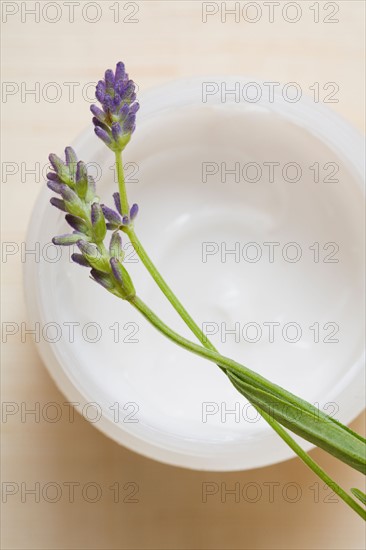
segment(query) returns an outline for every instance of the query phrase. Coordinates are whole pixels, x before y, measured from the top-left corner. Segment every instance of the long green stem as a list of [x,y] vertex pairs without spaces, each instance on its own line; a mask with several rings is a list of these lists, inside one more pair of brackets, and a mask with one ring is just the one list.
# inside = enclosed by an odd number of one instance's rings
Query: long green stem
[[282,439],[313,472],[329,487],[364,520],[366,520],[366,512],[356,501],[328,476],[324,470],[312,459],[308,453],[304,451],[280,424],[260,408],[258,408],[258,411],[267,422],[276,432]]
[[[196,354],[206,358],[224,368],[229,368],[235,371],[241,366],[236,363],[212,350],[202,347],[192,342],[181,336],[171,329],[162,321],[155,314],[139,297],[135,296],[130,302],[155,328],[169,339],[180,346]],[[291,437],[280,425],[277,421],[259,407],[255,405],[257,409],[267,422],[290,447],[304,462],[312,471],[316,474],[346,503],[364,519],[366,519],[366,512],[360,507],[358,503],[330,478],[320,467]],[[240,392],[240,381],[238,382],[234,378],[233,383]]]
[[[210,351],[216,352],[215,347],[207,338],[162,277],[145,250],[138,238],[132,225],[127,232],[132,243],[140,259],[160,289],[186,324],[201,343]],[[361,508],[357,502],[332,480],[308,454],[301,448],[278,422],[257,405],[254,405],[266,421],[312,471],[338,494],[338,496],[365,520],[365,511]],[[146,315],[147,311],[140,307],[143,304],[136,298],[133,304],[152,323],[150,315]],[[172,339],[173,334],[164,332],[161,325],[153,323],[160,330]],[[121,185],[124,189],[124,180],[119,179],[120,185],[120,193],[122,198]],[[175,341],[180,345],[184,342]],[[191,347],[191,351],[195,351]]]
[[122,216],[129,216],[129,208],[126,190],[125,184],[124,173],[122,158],[122,152],[115,152],[115,158],[118,182],[120,198],[120,204],[121,208]]
[[[257,390],[254,403],[252,399],[255,396],[246,393],[246,397],[254,404],[260,405],[268,401],[269,396],[282,409],[282,415],[278,415],[277,419],[291,430],[333,454],[348,464],[361,471],[365,471],[365,464],[354,460],[350,455],[349,449],[344,450],[348,442],[351,449],[355,443],[358,450],[358,455],[361,455],[360,443],[356,441],[357,437],[363,442],[362,438],[344,426],[342,426],[333,419],[322,413],[310,404],[264,378],[247,368],[226,358],[230,363],[229,368],[234,369],[241,379],[248,384],[255,382]],[[126,231],[140,259],[155,281],[175,309],[200,342],[211,352],[216,352],[215,348],[209,341],[162,277],[139,240],[133,228],[129,227]],[[305,430],[300,426],[300,422],[289,422],[289,417],[283,414],[286,407],[286,403],[292,403],[291,414],[306,414],[311,417],[317,415],[330,424],[326,428],[328,432],[326,440],[323,433],[319,436],[319,432],[309,435],[308,424]],[[349,439],[343,441],[344,436]],[[314,430],[314,422],[311,429]],[[272,413],[266,408],[267,412]]]
[[[148,255],[137,236],[132,225],[126,229],[126,231],[140,259],[160,289],[186,324],[201,343],[203,344],[209,349],[216,351],[215,347],[207,339],[200,328],[196,323],[165,281]],[[205,340],[205,345],[203,341],[203,340]]]
[[139,297],[136,296],[130,300],[132,305],[151,323],[162,333],[176,344],[210,361],[215,363],[223,369],[235,385],[240,387],[241,393],[254,405],[258,406],[290,430],[318,446],[357,470],[364,473],[365,469],[365,446],[362,438],[308,403],[233,360],[220,354],[216,351],[201,346],[179,335],[161,320]]

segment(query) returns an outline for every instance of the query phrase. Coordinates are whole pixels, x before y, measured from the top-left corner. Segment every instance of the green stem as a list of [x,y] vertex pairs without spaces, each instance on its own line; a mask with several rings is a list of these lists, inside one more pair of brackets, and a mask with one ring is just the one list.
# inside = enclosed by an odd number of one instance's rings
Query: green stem
[[[160,289],[183,320],[200,342],[205,346],[206,350],[216,352],[216,348],[211,343],[167,284],[151,260],[138,238],[132,225],[127,230],[130,239],[140,259]],[[316,475],[326,483],[347,504],[365,520],[365,511],[360,507],[358,503],[354,500],[324,472],[316,462],[300,447],[280,424],[260,407],[256,406],[260,414],[282,439]],[[159,330],[178,344],[197,354],[198,350],[192,349],[197,346],[176,334],[159,320],[154,314],[151,319],[151,312],[147,310],[139,299],[136,296],[131,303]],[[122,160],[121,155],[116,155],[117,170],[121,201],[121,210],[126,209],[127,216],[129,212],[124,180]]]
[[214,346],[210,343],[201,330],[165,281],[148,255],[137,236],[132,226],[130,226],[125,230],[128,235],[140,259],[160,289],[186,324],[201,343],[208,349],[215,351],[217,351]]
[[324,470],[311,458],[309,454],[304,451],[281,425],[269,415],[261,409],[256,407],[258,411],[267,422],[277,433],[282,439],[313,472],[335,493],[363,519],[366,520],[366,512],[356,501],[328,476]]
[[[234,361],[219,354],[211,349],[203,348],[196,344],[181,336],[171,329],[137,296],[136,296],[129,301],[156,329],[179,346],[184,348],[213,362],[224,368],[230,368],[230,370],[241,370],[241,366]],[[254,405],[266,421],[312,471],[321,479],[347,504],[364,519],[366,519],[366,513],[353,498],[349,495],[328,476],[321,468],[293,439],[286,430],[282,428],[278,422],[259,407]],[[234,386],[240,391],[239,384],[234,382]]]
[[122,152],[115,152],[115,157],[117,173],[118,185],[119,186],[120,202],[122,216],[129,216],[129,208],[126,190],[125,185],[124,172],[122,160]]
[[339,459],[361,472],[365,471],[365,449],[364,442],[361,437],[310,404],[251,370],[231,359],[221,355],[217,352],[192,342],[178,334],[169,327],[136,296],[131,302],[156,328],[176,344],[188,350],[217,364],[225,370],[231,381],[235,381],[240,385],[241,393],[255,405],[263,409],[275,419],[295,433],[322,448]]
[[[272,394],[272,401],[284,411],[287,403],[291,403],[293,412],[298,412],[303,415],[302,420],[308,418],[312,422],[311,433],[308,428],[296,423],[285,415],[277,414],[277,419],[286,426],[299,435],[324,449],[351,466],[363,472],[366,464],[358,459],[362,453],[360,448],[364,443],[361,437],[323,413],[310,404],[240,364],[225,357],[226,365],[219,364],[219,366],[235,371],[241,377],[243,382],[256,387],[256,404],[261,406],[257,399],[267,400],[266,411],[272,413],[268,409],[270,394]],[[133,228],[131,227],[126,230],[139,257],[159,287],[187,325],[207,350],[211,352],[210,360],[221,363],[214,358],[217,351],[209,341],[164,280],[149,257],[138,238]],[[323,433],[319,433],[320,421],[317,427],[313,421],[315,417],[323,421]],[[188,349],[191,344],[188,340],[182,345]],[[246,397],[254,404],[251,398],[255,395],[249,395],[246,391]],[[193,353],[199,353],[202,349],[199,345]],[[328,424],[324,429],[324,421]]]
[[284,391],[282,388],[273,384],[255,372],[248,369],[230,358],[220,355],[211,344],[211,348],[203,347],[193,342],[178,334],[162,321],[136,294],[129,302],[151,323],[162,333],[179,346],[188,350],[217,364],[222,367],[240,375],[247,375],[248,381],[253,382],[259,387],[263,387],[268,390],[273,389],[277,394],[277,390]]

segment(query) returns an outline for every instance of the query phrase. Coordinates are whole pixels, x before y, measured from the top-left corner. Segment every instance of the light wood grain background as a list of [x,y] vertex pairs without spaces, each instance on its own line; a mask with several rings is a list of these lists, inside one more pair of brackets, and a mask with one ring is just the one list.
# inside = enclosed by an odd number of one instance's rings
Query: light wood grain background
[[[43,179],[24,172],[38,163],[44,165],[49,151],[61,151],[89,122],[88,102],[81,92],[84,85],[99,78],[105,68],[122,59],[142,89],[179,77],[203,74],[246,74],[269,80],[285,82],[296,81],[307,91],[314,82],[339,84],[338,102],[331,106],[358,128],[362,130],[364,93],[363,72],[364,5],[362,1],[332,2],[338,9],[338,23],[326,24],[323,18],[331,13],[324,2],[318,2],[320,22],[314,23],[313,2],[301,1],[302,15],[297,23],[288,23],[280,13],[285,3],[281,2],[273,23],[268,23],[268,9],[259,1],[263,16],[254,24],[228,16],[226,23],[220,22],[220,13],[202,23],[202,2],[167,1],[120,2],[120,22],[113,22],[115,2],[96,2],[98,9],[81,0],[75,7],[74,22],[68,22],[68,8],[64,2],[52,2],[43,14],[45,2],[40,2],[40,21],[26,11],[34,8],[35,2],[2,2],[2,80],[7,83],[3,97],[2,190],[2,215],[3,241],[22,245],[32,208]],[[318,480],[297,460],[258,470],[226,474],[202,473],[169,467],[139,456],[110,441],[79,415],[71,423],[64,413],[61,421],[54,423],[14,414],[3,423],[2,449],[2,482],[20,490],[2,503],[2,548],[7,549],[337,549],[365,548],[363,523],[341,503],[330,502],[321,485],[319,502],[314,502],[314,484]],[[38,401],[42,407],[49,402],[64,403],[65,399],[57,389],[39,358],[30,335],[22,342],[18,334],[9,338],[3,349],[2,374],[2,400],[31,408]],[[19,324],[27,320],[23,296],[21,255],[16,253],[2,262],[2,320]],[[203,481],[245,485],[254,481],[263,489],[263,496],[257,503],[228,501],[222,504],[218,495],[202,503],[201,493]],[[329,472],[347,488],[359,482],[358,475],[315,450],[313,456],[321,461]],[[61,500],[53,504],[41,495],[39,503],[21,487],[22,481],[28,489],[34,484],[58,483],[63,489]],[[113,502],[113,494],[109,487],[116,482],[139,484],[138,503]],[[88,481],[99,484],[103,496],[93,504],[83,497],[81,489]],[[290,503],[280,494],[288,482],[300,484],[302,495],[298,502]],[[266,483],[280,484],[273,504],[269,502]],[[57,84],[62,96],[53,103],[50,81]],[[69,502],[67,482],[76,482],[74,502]],[[138,22],[121,21],[135,10],[135,4],[139,10],[133,17]],[[38,98],[24,92],[38,86],[41,92]],[[364,423],[360,417],[352,427],[363,432]],[[69,97],[70,82],[76,83],[74,99]],[[48,22],[62,14],[59,22]],[[99,22],[89,22],[100,15]]]

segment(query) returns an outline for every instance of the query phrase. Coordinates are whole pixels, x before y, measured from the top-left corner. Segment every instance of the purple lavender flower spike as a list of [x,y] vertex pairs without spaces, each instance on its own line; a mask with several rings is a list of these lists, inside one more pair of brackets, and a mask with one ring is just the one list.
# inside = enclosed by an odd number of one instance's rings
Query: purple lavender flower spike
[[130,210],[130,219],[132,220],[137,216],[139,209],[138,205],[136,204],[137,203],[133,204]]
[[120,213],[118,214],[122,214],[121,210],[120,195],[118,192],[115,192],[113,195],[114,202],[117,210]]
[[74,253],[71,256],[72,261],[73,261],[78,264],[85,267],[90,267],[90,265],[86,259],[82,254]]
[[[115,151],[122,151],[130,139],[135,129],[135,116],[139,107],[137,103],[134,103],[136,98],[134,81],[129,80],[123,62],[118,62],[116,66],[115,73],[110,69],[105,72],[104,80],[100,80],[96,87],[96,98],[102,104],[103,111],[96,106],[92,106],[91,110],[94,115],[93,122],[96,128],[104,124],[108,128],[101,127],[107,132],[109,139],[99,131],[96,131],[97,136],[105,142],[108,147]],[[108,131],[112,132],[112,136]]]
[[129,225],[130,223],[130,218],[128,216],[124,216],[122,220],[123,225]]

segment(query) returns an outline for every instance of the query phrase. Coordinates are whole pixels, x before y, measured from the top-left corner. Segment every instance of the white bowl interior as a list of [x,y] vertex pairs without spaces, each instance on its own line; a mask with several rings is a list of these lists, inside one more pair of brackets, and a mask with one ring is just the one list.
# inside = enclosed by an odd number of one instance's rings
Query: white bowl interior
[[[267,105],[247,106],[234,104],[188,104],[152,109],[152,100],[139,116],[138,128],[126,152],[128,186],[129,200],[141,206],[135,229],[157,266],[195,319],[213,332],[212,341],[224,353],[347,422],[361,410],[362,397],[359,385],[360,360],[363,350],[363,259],[362,251],[363,195],[358,176],[350,160],[322,138]],[[188,467],[225,470],[251,468],[287,458],[292,455],[214,365],[177,347],[151,328],[128,303],[120,301],[90,280],[86,270],[70,262],[70,249],[63,249],[60,262],[43,261],[36,267],[31,312],[45,323],[59,323],[63,337],[55,343],[41,342],[45,360],[67,396],[76,389],[86,402],[96,402],[103,412],[103,423],[95,423],[118,441],[153,458]],[[159,291],[126,242],[127,266],[133,275],[138,294],[166,321],[187,337],[193,338]],[[111,205],[116,186],[112,172],[113,155],[88,131],[79,142],[78,156],[88,161],[96,160],[103,169],[97,187],[102,201]],[[68,231],[62,214],[46,206],[49,194],[45,189],[37,215],[38,225],[32,237],[46,244],[54,235]],[[294,182],[295,170],[289,166],[284,178],[281,173],[287,162],[301,166],[301,178]],[[222,164],[231,170],[239,163],[239,181],[228,172],[225,179]],[[320,182],[314,181],[314,163],[320,163]],[[269,181],[269,163],[276,163],[274,181]],[[204,162],[216,173],[203,178]],[[70,342],[70,322],[75,323],[73,342]],[[289,342],[301,327],[301,336],[297,342]],[[301,258],[296,262],[289,261],[301,250]],[[336,167],[335,182],[328,181]]]

